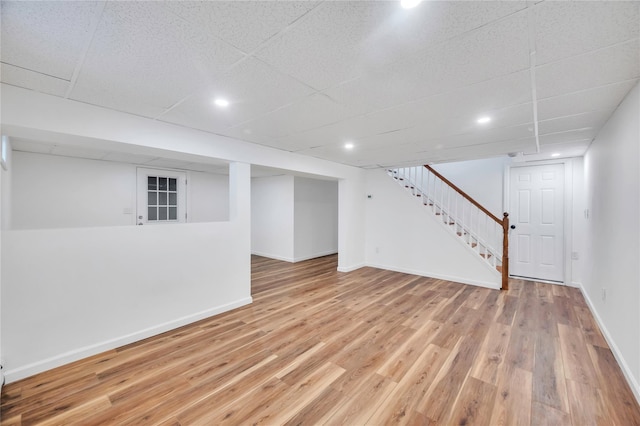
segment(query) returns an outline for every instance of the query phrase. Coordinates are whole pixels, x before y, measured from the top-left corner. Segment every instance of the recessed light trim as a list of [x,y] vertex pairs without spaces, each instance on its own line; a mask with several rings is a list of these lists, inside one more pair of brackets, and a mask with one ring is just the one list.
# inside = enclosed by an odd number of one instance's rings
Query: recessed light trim
[[482,116],[484,117],[481,117],[476,120],[478,124],[486,124],[492,121],[491,117],[487,116]]
[[217,98],[212,102],[217,106],[223,108],[225,108],[229,106],[229,101],[223,98]]
[[410,9],[414,8],[420,4],[422,0],[401,0],[401,7],[405,9]]
[[344,144],[344,148],[347,150],[352,150],[354,148],[354,144],[350,142]]
[[560,153],[553,153],[552,152],[551,157],[558,157],[562,154]]

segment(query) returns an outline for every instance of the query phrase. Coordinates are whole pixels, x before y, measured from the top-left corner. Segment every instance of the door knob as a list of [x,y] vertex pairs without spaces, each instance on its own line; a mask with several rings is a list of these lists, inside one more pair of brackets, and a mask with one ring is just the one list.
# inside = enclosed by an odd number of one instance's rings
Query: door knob
[[512,229],[516,229],[516,225],[511,225],[510,228]]

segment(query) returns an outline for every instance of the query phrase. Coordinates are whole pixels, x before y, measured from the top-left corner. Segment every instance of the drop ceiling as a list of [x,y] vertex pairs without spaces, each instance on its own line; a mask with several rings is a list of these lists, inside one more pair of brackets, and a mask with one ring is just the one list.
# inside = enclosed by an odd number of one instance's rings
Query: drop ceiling
[[[1,79],[3,83],[297,153],[366,168],[484,158],[508,153],[582,155],[607,119],[640,78],[640,2],[488,1],[424,1],[414,9],[404,11],[398,1],[231,1],[23,2],[1,1]],[[231,101],[225,110],[211,105],[216,96]],[[491,122],[481,126],[475,121],[481,116],[491,116]],[[354,143],[352,151],[343,149],[346,142]]]

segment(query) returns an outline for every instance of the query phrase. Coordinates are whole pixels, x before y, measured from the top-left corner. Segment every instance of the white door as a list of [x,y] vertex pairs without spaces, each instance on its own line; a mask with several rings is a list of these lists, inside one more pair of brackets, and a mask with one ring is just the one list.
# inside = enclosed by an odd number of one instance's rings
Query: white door
[[177,171],[155,169],[137,168],[137,202],[136,225],[156,224],[179,223],[186,222],[186,173]]
[[510,249],[510,275],[539,280],[564,282],[564,164],[551,164],[538,166],[512,167],[510,174],[510,219],[511,229],[509,241]]

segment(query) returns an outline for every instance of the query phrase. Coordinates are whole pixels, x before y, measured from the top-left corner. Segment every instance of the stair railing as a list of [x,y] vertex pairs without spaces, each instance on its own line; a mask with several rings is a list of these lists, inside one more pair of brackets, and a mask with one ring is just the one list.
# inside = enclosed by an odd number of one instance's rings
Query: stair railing
[[430,208],[434,214],[441,217],[444,223],[454,227],[454,231],[480,256],[490,265],[500,271],[502,275],[502,289],[507,290],[509,273],[508,242],[509,218],[505,211],[502,220],[496,216],[429,165],[422,167],[409,167],[390,170],[390,174],[416,197],[420,197],[424,205]]

